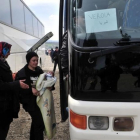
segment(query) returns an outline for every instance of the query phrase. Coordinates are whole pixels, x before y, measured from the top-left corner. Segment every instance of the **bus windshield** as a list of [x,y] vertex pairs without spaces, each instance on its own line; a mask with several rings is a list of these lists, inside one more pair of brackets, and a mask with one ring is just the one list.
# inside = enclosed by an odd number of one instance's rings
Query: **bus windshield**
[[[119,52],[115,52],[108,54],[91,58],[91,53],[96,53],[96,51],[88,52],[83,52],[77,51],[72,48],[73,50],[71,54],[72,58],[71,61],[71,96],[76,99],[83,100],[113,101],[139,102],[140,100],[140,43],[138,46],[136,43],[136,46]],[[132,45],[133,43],[140,42],[140,0],[71,0],[70,7],[70,18],[69,30],[73,41],[75,45],[82,48],[87,47],[113,47],[124,47],[127,45]]]
[[[140,9],[139,11],[140,1],[138,0],[73,0],[71,1],[70,24],[70,30],[72,34],[73,40],[75,43],[81,47],[85,47],[96,46],[100,47],[103,46],[108,46],[112,45],[117,41],[123,38],[126,38],[132,41],[132,40],[136,40],[140,39],[140,15],[139,17]],[[106,41],[106,40],[110,40],[111,41]]]

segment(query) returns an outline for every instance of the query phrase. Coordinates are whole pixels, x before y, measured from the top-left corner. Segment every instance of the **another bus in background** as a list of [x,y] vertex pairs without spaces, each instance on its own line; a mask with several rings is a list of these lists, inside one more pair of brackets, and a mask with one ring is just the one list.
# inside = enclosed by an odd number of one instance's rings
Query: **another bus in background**
[[[1,41],[7,42],[12,45],[11,52],[11,54],[7,60],[8,61],[13,72],[16,72],[26,64],[25,56],[28,50],[38,42],[45,34],[44,27],[42,23],[40,21],[35,15],[29,8],[22,0],[0,0],[0,6],[1,4],[0,13],[0,41]],[[39,61],[41,66],[43,67],[43,60],[45,56],[45,50],[38,51],[39,57]],[[44,44],[37,44],[42,46],[41,47],[41,48],[45,48]]]

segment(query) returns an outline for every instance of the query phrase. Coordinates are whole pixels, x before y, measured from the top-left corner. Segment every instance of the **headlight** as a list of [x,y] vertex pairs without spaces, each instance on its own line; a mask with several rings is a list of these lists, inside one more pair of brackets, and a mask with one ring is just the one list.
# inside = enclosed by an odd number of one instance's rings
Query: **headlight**
[[109,118],[108,117],[96,116],[90,116],[88,121],[89,127],[90,129],[95,130],[107,130],[109,127]]

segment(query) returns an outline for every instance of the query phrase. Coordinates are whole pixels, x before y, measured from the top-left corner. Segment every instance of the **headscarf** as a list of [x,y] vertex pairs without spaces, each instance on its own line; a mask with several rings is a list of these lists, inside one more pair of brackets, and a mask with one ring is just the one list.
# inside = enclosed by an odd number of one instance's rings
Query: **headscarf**
[[0,42],[0,57],[3,57],[4,58],[10,50],[10,49],[12,45],[5,42]]

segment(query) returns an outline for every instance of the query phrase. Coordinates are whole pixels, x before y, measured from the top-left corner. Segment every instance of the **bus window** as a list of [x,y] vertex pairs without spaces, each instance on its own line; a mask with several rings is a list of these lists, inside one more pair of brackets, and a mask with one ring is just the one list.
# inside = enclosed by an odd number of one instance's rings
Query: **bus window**
[[[140,89],[135,88],[135,84],[137,86],[140,84],[138,71],[139,71],[140,55],[134,51],[130,50],[126,50],[128,51],[110,54],[97,57],[94,58],[93,61],[89,61],[90,53],[84,53],[76,51],[73,52],[74,61],[72,61],[74,78],[72,78],[73,85],[72,92],[72,96],[76,98],[82,99],[93,100],[105,100],[105,98],[109,100],[128,100],[130,99],[137,100],[139,95],[137,93]],[[139,28],[140,24],[136,24],[139,26],[128,26],[128,24],[124,26],[124,21],[128,11],[128,13],[132,12],[133,18],[137,18],[137,15],[134,15],[134,11],[130,8],[128,10],[128,4],[135,5],[140,3],[136,0],[135,3],[130,1],[122,0],[115,1],[115,0],[88,0],[88,4],[86,0],[81,0],[82,3],[80,7],[77,6],[79,1],[76,1],[71,9],[75,11],[73,12],[71,11],[70,25],[70,29],[72,36],[72,38],[75,44],[80,47],[104,47],[115,46],[117,41],[118,42],[122,40],[133,41],[139,39],[140,33]],[[112,92],[117,94],[116,96],[112,96]],[[124,44],[118,44],[121,45],[131,45],[128,43]],[[131,24],[132,20],[131,21],[127,20],[127,22]],[[130,91],[133,91],[133,93],[129,94]],[[103,94],[101,93],[105,93],[106,97]],[[125,98],[126,93],[127,93],[127,97]],[[128,14],[127,18],[130,16]]]
[[[92,40],[96,40],[99,47],[100,46],[106,46],[113,45],[113,43],[124,37],[121,33],[126,34],[131,37],[131,40],[135,40],[135,39],[139,38],[139,29],[138,31],[140,25],[139,22],[139,16],[138,11],[140,10],[132,10],[130,7],[127,11],[129,5],[131,5],[131,7],[135,6],[135,8],[137,8],[136,4],[139,5],[139,1],[135,0],[135,1],[129,3],[129,1],[123,0],[117,0],[119,1],[111,0],[89,0],[87,4],[87,0],[82,0],[81,8],[77,7],[78,3],[78,1],[77,0],[74,4],[70,5],[75,7],[70,8],[72,9],[70,17],[70,28],[74,42],[82,47],[87,46],[95,46],[95,41],[90,41]],[[85,32],[83,32],[83,30],[80,34],[78,29],[77,31],[76,25],[81,27],[81,22],[76,22],[74,21],[78,21],[79,15],[83,15],[82,16],[84,22],[83,26],[85,30]],[[104,40],[111,40],[106,43],[102,43],[103,41]],[[137,24],[137,26],[130,26],[130,24]],[[135,20],[131,19],[135,17]]]

